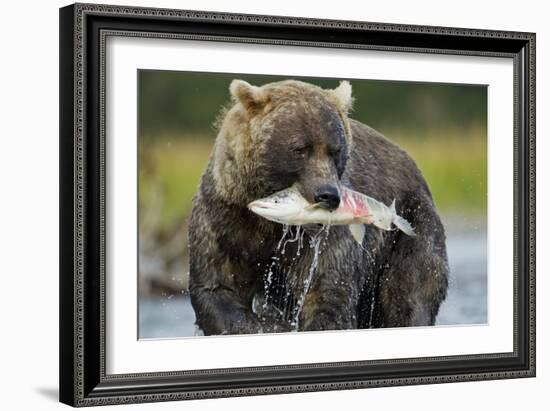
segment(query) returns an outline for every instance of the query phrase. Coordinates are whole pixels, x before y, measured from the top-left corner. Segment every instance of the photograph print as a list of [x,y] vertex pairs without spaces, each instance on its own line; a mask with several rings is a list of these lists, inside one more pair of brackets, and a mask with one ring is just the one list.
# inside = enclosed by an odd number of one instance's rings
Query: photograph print
[[487,86],[479,85],[195,72],[138,70],[138,108],[139,242],[138,330],[140,339],[194,337],[220,335],[339,331],[382,328],[487,324]]

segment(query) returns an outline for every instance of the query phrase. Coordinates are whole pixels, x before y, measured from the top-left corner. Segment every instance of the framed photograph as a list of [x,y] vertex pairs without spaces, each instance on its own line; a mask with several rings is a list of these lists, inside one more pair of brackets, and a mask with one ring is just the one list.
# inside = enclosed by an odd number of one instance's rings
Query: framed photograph
[[535,375],[535,34],[528,33],[98,5],[76,4],[60,9],[60,401],[80,406],[529,377]]

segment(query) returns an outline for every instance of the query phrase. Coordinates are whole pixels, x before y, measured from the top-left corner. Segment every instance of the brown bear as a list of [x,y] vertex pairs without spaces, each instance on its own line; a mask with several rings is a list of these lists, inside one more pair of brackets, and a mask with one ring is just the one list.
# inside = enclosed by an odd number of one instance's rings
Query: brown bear
[[[194,200],[189,232],[190,250],[190,291],[197,324],[206,335],[227,334],[433,325],[447,290],[448,268],[444,230],[425,180],[409,155],[372,128],[348,117],[353,101],[351,85],[343,80],[336,89],[328,90],[300,81],[288,80],[257,87],[236,79],[230,86],[232,105],[223,111],[219,120],[219,132],[207,167]],[[328,209],[336,209],[340,201],[338,187],[345,186],[370,196],[386,204],[396,200],[398,214],[407,219],[415,228],[416,236],[410,237],[399,231],[383,231],[373,226],[367,226],[363,244],[358,244],[345,226],[320,227],[316,225],[300,227],[287,227],[265,220],[248,210],[247,204],[295,184],[307,201],[324,204]]]

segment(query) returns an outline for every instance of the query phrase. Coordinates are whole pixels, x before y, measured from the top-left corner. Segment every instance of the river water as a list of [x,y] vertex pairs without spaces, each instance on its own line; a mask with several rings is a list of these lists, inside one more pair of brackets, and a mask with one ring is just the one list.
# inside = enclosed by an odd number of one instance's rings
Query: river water
[[[450,325],[483,324],[487,323],[487,242],[485,232],[470,232],[449,236],[447,243],[447,247],[451,274],[447,298],[441,306],[436,325]],[[139,303],[139,338],[165,338],[184,337],[200,335],[200,331],[194,326],[195,316],[188,296],[168,295],[164,297],[148,298],[141,297]]]

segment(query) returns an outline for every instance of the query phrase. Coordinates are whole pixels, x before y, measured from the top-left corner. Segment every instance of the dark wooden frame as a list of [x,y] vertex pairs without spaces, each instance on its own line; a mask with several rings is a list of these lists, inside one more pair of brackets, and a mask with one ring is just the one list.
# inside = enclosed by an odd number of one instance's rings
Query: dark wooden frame
[[[60,8],[60,401],[78,406],[340,389],[526,377],[535,376],[535,34],[528,33],[325,20],[82,4]],[[105,38],[110,35],[210,40],[324,47],[353,48],[445,54],[458,54],[514,58],[514,352],[506,353],[397,360],[383,360],[198,371],[181,371],[108,376],[105,372],[105,346],[104,253],[105,215],[104,86]]]

